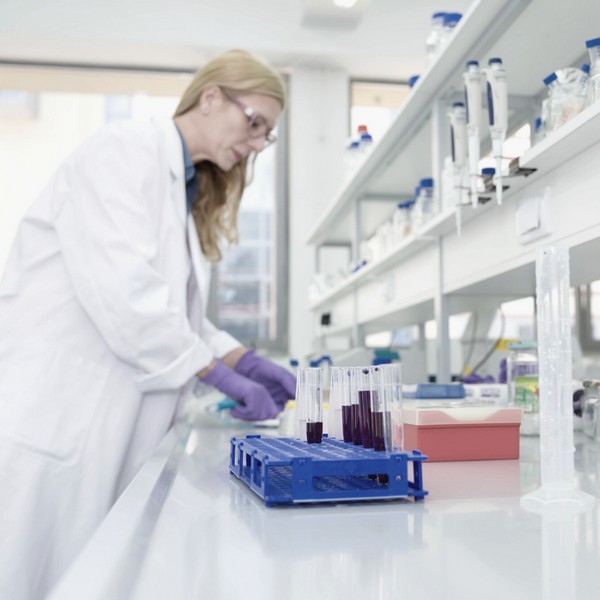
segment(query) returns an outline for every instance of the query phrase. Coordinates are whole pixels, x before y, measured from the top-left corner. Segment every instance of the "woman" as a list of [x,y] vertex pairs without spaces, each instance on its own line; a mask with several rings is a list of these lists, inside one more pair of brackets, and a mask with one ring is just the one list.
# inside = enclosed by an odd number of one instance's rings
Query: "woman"
[[120,494],[169,429],[184,398],[199,378],[239,402],[233,414],[249,420],[274,417],[296,390],[292,374],[242,347],[238,341],[209,322],[205,316],[211,262],[220,259],[219,241],[236,239],[236,218],[249,158],[274,140],[272,130],[284,106],[284,88],[280,77],[261,61],[244,51],[229,51],[200,69],[182,98],[174,118],[162,123],[127,123],[106,127],[81,146],[60,168],[22,221],[0,287],[0,468],[3,484],[0,507],[0,598],[41,598],[63,573]]

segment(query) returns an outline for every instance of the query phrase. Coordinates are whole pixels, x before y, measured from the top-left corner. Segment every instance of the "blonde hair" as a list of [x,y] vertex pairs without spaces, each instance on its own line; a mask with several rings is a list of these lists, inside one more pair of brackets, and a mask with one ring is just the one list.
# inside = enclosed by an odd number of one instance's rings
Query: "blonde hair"
[[[248,159],[244,158],[229,171],[225,172],[212,162],[204,161],[197,165],[198,192],[193,203],[192,212],[199,236],[202,251],[209,260],[216,262],[222,259],[218,241],[223,237],[230,243],[238,241],[237,218],[241,197],[247,182],[246,175]],[[199,70],[182,96],[175,112],[175,117],[185,113],[197,105],[198,101],[204,90],[216,86],[231,94],[242,93],[257,93],[273,97],[281,104],[282,110],[285,106],[285,90],[282,78],[260,58],[244,50],[230,50],[216,57]]]

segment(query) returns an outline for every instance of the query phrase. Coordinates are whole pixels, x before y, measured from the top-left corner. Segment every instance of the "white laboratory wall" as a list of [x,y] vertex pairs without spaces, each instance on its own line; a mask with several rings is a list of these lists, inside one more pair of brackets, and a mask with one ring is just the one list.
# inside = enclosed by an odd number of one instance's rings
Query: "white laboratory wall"
[[316,264],[315,249],[306,245],[306,239],[310,230],[338,189],[343,175],[343,150],[348,134],[349,88],[348,74],[341,70],[307,66],[295,68],[292,74],[290,87],[289,200],[289,254],[290,293],[289,304],[289,351],[291,356],[304,358],[311,352],[313,339],[312,317],[308,309],[307,291]]

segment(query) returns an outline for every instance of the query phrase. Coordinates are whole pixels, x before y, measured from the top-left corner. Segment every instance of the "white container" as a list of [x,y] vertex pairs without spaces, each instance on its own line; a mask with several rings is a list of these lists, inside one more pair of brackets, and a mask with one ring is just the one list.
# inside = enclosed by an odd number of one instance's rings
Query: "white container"
[[590,71],[589,75],[590,79],[590,85],[589,98],[591,103],[592,103],[600,99],[600,37],[586,41],[586,45],[590,59]]

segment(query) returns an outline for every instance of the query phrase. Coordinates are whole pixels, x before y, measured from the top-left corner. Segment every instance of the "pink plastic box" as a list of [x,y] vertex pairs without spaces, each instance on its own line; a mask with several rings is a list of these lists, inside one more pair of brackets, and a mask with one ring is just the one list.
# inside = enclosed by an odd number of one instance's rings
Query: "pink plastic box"
[[419,407],[413,406],[403,407],[404,450],[417,449],[428,456],[428,462],[506,459],[519,459],[519,431],[522,413],[521,409],[510,407],[471,406],[449,407],[433,406]]

